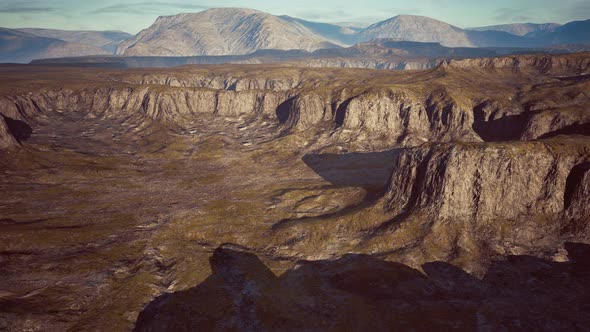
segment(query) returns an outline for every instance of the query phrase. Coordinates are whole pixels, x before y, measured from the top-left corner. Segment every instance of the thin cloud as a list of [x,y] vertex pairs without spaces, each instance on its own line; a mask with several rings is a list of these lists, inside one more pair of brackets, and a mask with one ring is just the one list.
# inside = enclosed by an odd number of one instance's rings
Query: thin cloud
[[136,14],[160,14],[165,10],[170,10],[172,9],[182,11],[186,10],[199,11],[210,8],[211,7],[198,4],[177,3],[157,2],[141,2],[130,4],[123,4],[107,6],[90,11],[91,14],[122,13],[127,14],[131,13]]
[[309,10],[299,11],[295,12],[296,17],[311,20],[321,20],[340,19],[344,18],[346,19],[350,16],[348,12],[341,10],[327,10],[324,9],[320,10]]
[[521,14],[523,10],[516,8],[501,8],[496,11],[496,15],[494,16],[494,20],[505,23],[522,23],[529,22],[535,19],[531,17],[526,15]]
[[58,8],[40,5],[37,1],[25,1],[18,3],[11,3],[0,5],[0,13],[13,14],[29,14],[49,12],[53,12],[59,9]]
[[585,1],[578,1],[568,7],[564,8],[562,16],[564,17],[563,21],[580,20],[585,20],[590,19],[590,3],[584,0]]
[[335,24],[338,22],[349,22],[348,24],[367,26],[375,22],[388,18],[394,15],[389,15],[387,11],[382,11],[373,15],[356,15],[354,12],[342,10],[314,9],[316,10],[303,10],[295,11],[287,15],[311,21],[328,22]]

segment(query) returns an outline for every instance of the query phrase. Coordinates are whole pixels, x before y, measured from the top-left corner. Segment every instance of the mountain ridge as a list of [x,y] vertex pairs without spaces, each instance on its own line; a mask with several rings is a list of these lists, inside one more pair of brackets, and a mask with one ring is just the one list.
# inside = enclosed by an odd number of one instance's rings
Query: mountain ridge
[[[249,8],[212,8],[200,12],[161,16],[150,26],[134,36],[114,31],[76,31],[24,28],[20,30],[40,37],[46,37],[76,44],[62,44],[69,50],[60,52],[66,56],[96,55],[143,56],[240,56],[266,49],[315,51],[321,49],[345,47],[380,39],[415,42],[438,43],[446,47],[495,48],[533,48],[541,50],[554,46],[566,51],[572,47],[564,48],[558,45],[570,44],[583,45],[577,49],[585,50],[584,44],[590,44],[590,20],[569,22],[561,26],[554,23],[539,24],[521,23],[464,29],[433,18],[416,15],[398,15],[361,29],[348,27],[335,24],[310,21],[285,15],[278,16]],[[12,61],[25,62],[35,59],[62,56],[56,50],[48,56],[44,50],[24,56],[18,54],[3,57]],[[81,48],[76,52],[75,47]]]
[[199,55],[235,55],[246,54],[259,49],[301,49],[309,51],[330,46],[330,42],[318,36],[300,24],[294,24],[273,15],[252,9],[240,8],[215,8],[196,13],[190,13],[159,17],[152,26],[140,32],[136,37],[126,41],[119,45],[116,54],[123,55],[161,55],[176,56]]
[[27,62],[37,59],[74,56],[95,55],[104,55],[109,53],[100,48],[94,46],[68,42],[62,40],[51,38],[41,37],[17,30],[0,28],[0,62]]
[[[583,28],[567,30],[568,24],[557,27],[553,23],[533,25],[525,24],[517,24],[468,29],[464,29],[433,18],[416,15],[399,15],[373,24],[363,29],[354,29],[334,24],[309,21],[285,15],[277,16],[255,10],[240,8],[215,8],[200,12],[159,17],[153,25],[141,32],[135,37],[122,43],[115,54],[121,55],[184,56],[215,55],[241,55],[268,48],[285,50],[296,49],[311,51],[328,46],[349,46],[362,42],[386,38],[400,41],[435,42],[447,47],[540,47],[572,41],[578,43],[590,42],[590,36],[585,36]],[[564,38],[572,33],[582,37]]]
[[561,24],[553,23],[514,23],[510,24],[503,24],[487,26],[471,28],[467,30],[480,31],[501,31],[520,36],[526,36],[532,33],[536,33],[546,31],[552,32],[562,25]]
[[500,31],[473,31],[460,28],[442,21],[423,16],[413,15],[399,15],[391,18],[374,24],[359,32],[359,40],[368,40],[386,38],[392,38],[402,41],[437,42],[447,47],[481,47],[532,46],[532,43],[528,43],[524,38]]
[[122,31],[110,30],[101,31],[91,30],[67,30],[55,29],[33,28],[20,28],[16,30],[28,33],[39,37],[52,38],[74,43],[92,46],[100,48],[108,52],[114,53],[119,43],[134,36],[133,35]]

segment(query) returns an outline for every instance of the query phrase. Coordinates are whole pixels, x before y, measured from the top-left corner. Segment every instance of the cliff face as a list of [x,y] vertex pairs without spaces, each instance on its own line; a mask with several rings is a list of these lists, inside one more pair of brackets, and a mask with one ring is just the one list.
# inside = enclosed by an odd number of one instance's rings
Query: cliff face
[[347,100],[340,106],[336,113],[335,120],[342,130],[341,137],[352,136],[358,139],[368,139],[378,137],[388,140],[392,143],[418,144],[428,141],[449,141],[453,140],[480,141],[480,137],[472,130],[473,118],[473,112],[462,107],[456,102],[444,91],[430,91],[425,95],[417,95],[411,91],[386,89],[388,90],[372,91],[358,95]]
[[[460,83],[468,86],[463,94],[462,87],[446,81],[465,81],[465,76],[500,77],[515,75],[511,71],[493,70],[483,65],[482,69],[468,71],[444,66],[426,73],[434,78],[409,84],[370,84],[355,82],[350,79],[330,85],[321,77],[302,74],[302,70],[282,72],[275,76],[208,75],[198,74],[192,75],[149,74],[114,77],[118,84],[110,87],[71,87],[19,93],[0,97],[4,115],[29,122],[46,122],[53,112],[84,112],[111,118],[131,118],[135,121],[155,120],[182,127],[201,114],[217,114],[222,117],[270,120],[281,127],[281,131],[325,133],[330,128],[329,143],[364,143],[374,147],[387,148],[394,144],[414,146],[427,142],[532,140],[562,134],[582,134],[589,129],[590,116],[586,109],[590,103],[586,92],[590,83],[587,79],[555,79],[535,85],[525,92],[514,89],[498,95],[487,95],[479,91],[478,83],[472,80]],[[567,70],[574,72],[586,68],[575,60],[567,60],[575,64]],[[493,89],[505,89],[505,82],[500,82],[501,86],[481,87],[482,91]],[[545,70],[531,65],[526,70]]]
[[587,237],[589,217],[587,191],[588,162],[590,158],[590,142],[587,138],[562,142],[555,141],[482,144],[439,144],[406,150],[401,153],[394,167],[385,199],[385,209],[401,220],[415,214],[419,215],[442,234],[448,234],[459,228],[477,244],[500,249],[508,239],[512,245],[530,247],[554,240],[568,233]]
[[393,61],[385,57],[376,59],[366,58],[361,58],[357,59],[353,58],[330,58],[308,59],[296,62],[301,66],[322,68],[326,67],[357,68],[380,69],[395,70],[423,70],[435,68],[440,62],[439,60],[427,59],[415,59],[399,60]]
[[231,75],[211,76],[192,75],[180,77],[165,75],[153,75],[147,74],[133,80],[130,82],[141,85],[161,85],[175,87],[180,87],[203,88],[219,90],[241,91],[248,90],[285,91],[295,89],[301,82],[300,78],[291,76],[277,77],[250,77],[246,78],[232,77]]
[[[390,89],[379,89],[359,93],[346,98],[347,93],[339,90],[322,93],[305,90],[284,90],[269,82],[260,84],[275,86],[274,90],[259,90],[257,81],[246,83],[235,83],[230,85],[231,89],[138,87],[71,90],[55,90],[0,98],[0,104],[5,115],[31,122],[44,122],[55,112],[81,112],[109,118],[121,118],[130,117],[140,122],[154,120],[182,127],[203,113],[233,118],[263,118],[272,120],[286,129],[294,132],[313,131],[326,126],[334,129],[333,142],[368,141],[379,137],[382,141],[374,144],[385,146],[398,143],[413,145],[431,140],[442,141],[460,140],[475,141],[481,140],[471,127],[473,123],[473,112],[459,106],[447,96],[437,99],[430,95],[423,96]],[[219,82],[213,81],[210,86],[218,86]]]
[[587,74],[590,66],[590,58],[584,53],[579,54],[565,55],[524,55],[488,58],[483,58],[456,60],[450,60],[444,63],[445,66],[453,68],[472,69],[508,69],[534,71],[550,75],[572,75]]
[[[387,209],[396,213],[406,213],[421,211],[441,221],[468,221],[481,225],[485,224],[492,225],[500,220],[518,223],[527,220],[541,223],[562,218],[574,206],[580,207],[587,203],[587,198],[582,193],[586,190],[582,180],[586,177],[584,167],[590,158],[589,139],[564,143],[549,142],[489,144],[449,144],[411,149],[401,154],[394,168],[387,196]],[[569,213],[570,218],[581,219],[588,218],[587,213],[574,214]],[[530,231],[539,233],[539,229]]]
[[155,120],[170,124],[182,126],[201,113],[217,114],[221,116],[235,117],[244,116],[269,116],[273,115],[280,102],[287,98],[288,94],[283,92],[261,91],[236,91],[200,89],[164,89],[143,87],[114,89],[110,88],[75,90],[56,90],[39,93],[6,97],[0,98],[0,104],[5,115],[14,117],[34,123],[46,121],[53,112],[79,112],[109,118],[133,118],[139,121],[150,121]]

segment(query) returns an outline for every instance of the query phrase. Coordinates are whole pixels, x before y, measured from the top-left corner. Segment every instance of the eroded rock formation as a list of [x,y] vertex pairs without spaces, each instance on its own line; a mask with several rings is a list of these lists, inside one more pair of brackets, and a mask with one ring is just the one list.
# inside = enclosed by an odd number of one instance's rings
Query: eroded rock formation
[[510,243],[528,246],[562,236],[570,223],[582,222],[587,227],[580,235],[587,236],[589,215],[580,209],[590,203],[584,193],[584,167],[590,160],[590,139],[580,138],[576,140],[483,144],[445,144],[411,149],[402,153],[396,163],[386,197],[386,209],[393,212],[400,221],[403,216],[417,213],[436,222],[443,229],[448,222],[450,228],[463,225],[463,231],[483,243],[494,245],[510,239]]
[[[572,263],[551,263],[567,260],[562,246],[565,241],[589,242],[590,175],[589,84],[587,55],[468,60],[417,72],[305,68],[294,66],[211,66],[161,70],[111,70],[40,67],[0,68],[0,146],[8,157],[0,160],[2,184],[0,214],[0,268],[6,277],[0,283],[0,302],[0,323],[12,330],[35,329],[130,329],[143,307],[162,293],[182,291],[207,280],[197,291],[156,301],[144,313],[136,328],[175,326],[168,315],[177,303],[191,302],[178,321],[206,328],[242,327],[261,330],[282,327],[336,328],[358,322],[360,328],[415,327],[425,315],[455,315],[446,302],[434,302],[429,290],[452,297],[461,291],[459,285],[447,293],[441,279],[431,280],[425,262],[445,261],[487,279],[501,263],[492,263],[508,254],[533,255],[534,271],[549,266],[569,271]],[[532,329],[541,326],[525,312],[500,310],[502,303],[522,301],[535,291],[519,292],[528,279],[509,289],[513,296],[488,299],[479,289],[500,290],[461,272],[461,281],[472,280],[475,284],[460,306],[456,325],[436,320],[430,328],[474,327],[510,328],[519,322]],[[251,256],[243,261],[225,250],[215,251],[211,279],[205,263],[213,250],[225,242],[259,255],[275,271],[288,273],[278,278]],[[570,316],[552,316],[544,326],[569,328],[581,322],[582,307]],[[356,304],[352,307],[315,298],[314,289],[325,287]],[[419,317],[379,323],[394,299],[409,309],[391,317]],[[283,306],[268,305],[269,298],[256,293],[286,294]],[[348,280],[347,272],[365,276],[364,265],[375,278]],[[190,307],[202,296],[217,299],[205,306]],[[300,294],[287,291],[306,284],[311,279],[310,289]],[[358,310],[371,312],[367,319],[346,314]],[[290,270],[300,259],[328,261],[303,263],[299,269]],[[373,283],[379,285],[377,293],[360,286]],[[407,266],[377,261],[375,257],[402,262]],[[546,314],[541,307],[534,307],[533,315]],[[383,274],[391,277],[394,283],[377,278]],[[518,266],[517,271],[528,271],[528,263]],[[361,266],[357,272],[346,270],[346,266]],[[296,312],[304,323],[289,318]],[[374,256],[343,256],[347,252]],[[335,305],[339,316],[329,316]],[[547,304],[544,292],[537,300]],[[228,317],[224,326],[218,313]],[[411,302],[419,294],[421,303]]]

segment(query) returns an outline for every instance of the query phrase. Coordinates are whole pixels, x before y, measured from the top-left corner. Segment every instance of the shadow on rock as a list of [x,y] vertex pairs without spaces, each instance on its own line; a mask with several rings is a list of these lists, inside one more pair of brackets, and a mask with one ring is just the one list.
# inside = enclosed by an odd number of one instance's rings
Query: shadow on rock
[[501,142],[519,140],[520,136],[524,132],[528,115],[526,114],[521,114],[517,115],[506,116],[499,119],[486,121],[475,121],[472,126],[473,130],[486,142]]
[[539,137],[539,139],[543,139],[550,138],[555,136],[564,135],[579,135],[590,136],[590,123],[582,123],[580,124],[573,124],[552,132],[546,133]]
[[361,153],[331,154],[307,154],[302,159],[306,165],[313,170],[325,180],[336,186],[347,187],[360,187],[372,189],[377,188],[382,188],[387,185],[393,169],[394,162],[399,154],[400,149],[394,149],[381,152]]
[[213,274],[201,284],[191,289],[162,295],[149,304],[140,314],[135,327],[136,331],[340,331],[426,330],[431,331],[462,330],[585,330],[590,322],[590,285],[587,281],[590,276],[590,245],[567,243],[570,262],[560,263],[527,256],[510,256],[505,260],[492,262],[488,272],[481,280],[448,263],[434,262],[423,265],[425,273],[398,263],[383,261],[370,256],[348,254],[336,260],[302,261],[279,277],[275,276],[255,255],[222,247],[218,248],[210,259]]
[[30,138],[34,130],[25,122],[20,120],[13,119],[9,117],[4,117],[5,121],[10,132],[17,141],[20,142],[24,141]]

